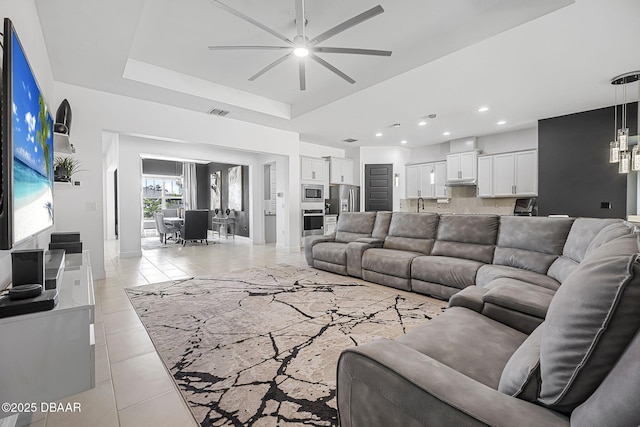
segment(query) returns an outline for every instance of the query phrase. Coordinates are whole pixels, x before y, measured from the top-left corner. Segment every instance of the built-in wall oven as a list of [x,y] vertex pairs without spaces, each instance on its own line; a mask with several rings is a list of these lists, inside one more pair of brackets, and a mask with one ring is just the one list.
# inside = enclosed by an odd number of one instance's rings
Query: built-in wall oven
[[302,202],[324,202],[324,186],[322,185],[306,184],[302,184],[302,195],[301,193]]
[[302,234],[303,236],[316,235],[324,235],[324,209],[304,209],[302,212],[302,219],[303,227]]

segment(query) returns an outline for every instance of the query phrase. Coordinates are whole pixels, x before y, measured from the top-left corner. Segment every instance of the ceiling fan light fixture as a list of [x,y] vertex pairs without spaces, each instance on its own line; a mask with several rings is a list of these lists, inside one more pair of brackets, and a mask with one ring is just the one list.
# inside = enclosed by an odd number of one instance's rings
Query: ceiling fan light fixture
[[300,47],[296,47],[293,52],[295,56],[302,58],[306,57],[309,55],[309,51],[306,47],[302,46],[298,46]]

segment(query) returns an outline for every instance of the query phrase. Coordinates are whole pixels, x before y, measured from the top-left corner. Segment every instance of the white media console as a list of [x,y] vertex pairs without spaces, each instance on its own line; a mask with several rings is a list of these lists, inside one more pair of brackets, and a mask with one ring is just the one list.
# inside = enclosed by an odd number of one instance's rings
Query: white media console
[[[0,319],[0,402],[19,403],[34,402],[38,404],[52,402],[95,387],[95,341],[94,328],[95,300],[92,275],[88,251],[81,254],[67,254],[62,276],[58,283],[58,304],[51,310],[9,317]],[[0,418],[13,414],[0,412]]]

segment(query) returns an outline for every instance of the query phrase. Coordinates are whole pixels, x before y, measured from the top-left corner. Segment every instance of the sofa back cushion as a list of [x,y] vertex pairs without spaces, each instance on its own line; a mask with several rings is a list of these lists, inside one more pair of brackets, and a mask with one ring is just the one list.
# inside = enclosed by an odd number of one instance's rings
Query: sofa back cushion
[[336,227],[336,231],[335,242],[346,243],[352,242],[359,238],[367,237],[371,237],[376,217],[376,212],[344,212],[339,215]]
[[546,274],[550,266],[562,252],[566,240],[573,222],[573,218],[524,217],[517,216],[501,216],[496,249],[495,250],[493,264],[509,266]]
[[640,426],[640,406],[637,401],[640,393],[640,341],[640,333],[638,333],[616,364],[595,392],[582,404],[571,413],[571,425],[582,426]]
[[416,252],[428,255],[433,247],[439,216],[434,213],[418,213],[394,212],[392,216],[388,234],[385,239],[383,248],[388,249],[395,249]]
[[595,240],[598,247],[607,242],[621,236],[632,232],[632,227],[628,226],[621,219],[577,218],[574,222],[567,238],[562,254],[550,267],[547,274],[562,283],[566,278],[577,266],[584,259],[591,244]]
[[371,237],[378,239],[384,240],[388,234],[391,220],[392,216],[392,212],[386,211],[378,211],[376,215],[373,231]]
[[468,259],[486,263],[492,263],[498,230],[499,219],[498,215],[441,215],[438,224],[436,239],[431,255],[445,256]]
[[543,328],[540,351],[541,386],[539,402],[557,411],[569,413],[588,398],[603,380],[640,328],[640,311],[637,306],[640,299],[640,250],[638,235],[630,234],[608,242],[590,253],[567,278],[558,290],[549,307]]

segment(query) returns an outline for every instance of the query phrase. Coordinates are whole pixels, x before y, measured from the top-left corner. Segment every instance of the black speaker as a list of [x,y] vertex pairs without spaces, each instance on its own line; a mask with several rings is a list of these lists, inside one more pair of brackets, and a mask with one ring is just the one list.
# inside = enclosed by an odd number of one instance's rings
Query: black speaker
[[44,249],[35,249],[31,250],[17,250],[12,252],[12,283],[13,287],[29,284],[41,284],[44,288],[45,281]]

